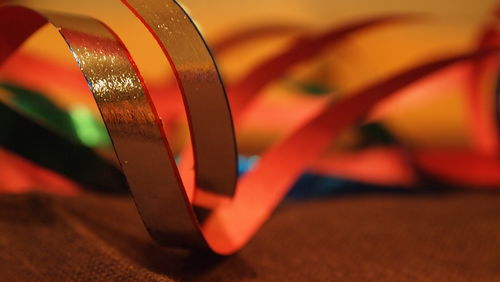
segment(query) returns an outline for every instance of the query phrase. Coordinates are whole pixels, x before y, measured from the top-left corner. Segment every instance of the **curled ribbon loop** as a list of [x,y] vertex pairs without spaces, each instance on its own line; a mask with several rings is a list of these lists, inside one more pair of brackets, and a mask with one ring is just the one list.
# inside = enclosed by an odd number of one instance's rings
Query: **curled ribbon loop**
[[[0,63],[5,61],[27,38],[45,24],[50,23],[55,26],[68,44],[73,55],[86,79],[93,94],[113,143],[114,148],[145,224],[153,237],[160,242],[185,246],[205,246],[196,225],[193,221],[195,217],[167,141],[158,116],[151,101],[141,76],[126,48],[115,33],[98,20],[87,17],[38,11],[27,7],[15,6],[0,7],[2,44],[0,51]],[[237,171],[235,146],[230,115],[222,86],[214,64],[203,42],[198,36],[198,42],[206,53],[200,52],[196,60],[209,59],[210,64],[202,65],[203,69],[198,69],[186,60],[190,53],[179,56],[182,69],[174,68],[179,74],[178,78],[182,85],[194,86],[186,81],[197,81],[201,83],[187,92],[184,86],[184,94],[192,100],[185,102],[189,113],[193,113],[190,109],[196,109],[190,120],[194,148],[197,156],[201,155],[203,167],[197,167],[197,174],[201,171],[207,176],[202,183],[209,183],[204,188],[209,191],[214,186],[218,192],[232,194]],[[187,21],[182,10],[178,9],[172,12]],[[219,129],[212,131],[203,126],[207,123]],[[222,157],[209,157],[215,153],[222,153]],[[12,25],[16,26],[16,31],[8,27]],[[204,95],[200,95],[202,89],[207,90]],[[198,135],[203,138],[198,142]],[[200,121],[203,116],[206,120]]]
[[[220,254],[232,254],[246,243],[268,217],[299,176],[318,159],[333,139],[349,126],[366,117],[376,104],[406,87],[453,64],[498,55],[498,50],[482,50],[424,64],[368,86],[335,103],[323,103],[283,140],[267,151],[253,169],[245,174],[236,185],[236,149],[232,121],[224,89],[214,62],[204,42],[193,23],[174,0],[121,0],[144,24],[155,38],[170,61],[183,96],[191,134],[192,148],[186,148],[181,165],[177,167],[169,147],[162,123],[161,109],[150,96],[139,72],[126,48],[115,33],[102,23],[89,17],[43,12],[20,6],[0,6],[0,63],[4,62],[28,37],[46,23],[54,25],[69,45],[72,53],[86,79],[101,113],[140,214],[152,237],[160,244],[205,248]],[[269,80],[259,78],[260,83],[244,93],[236,105],[237,117],[246,109],[256,91]],[[306,42],[302,48],[302,56],[310,56],[317,51]],[[373,23],[367,22],[339,32],[340,36]],[[275,71],[282,71],[281,61],[275,64]],[[329,41],[333,36],[328,34],[319,41]],[[286,56],[293,57],[293,51]]]

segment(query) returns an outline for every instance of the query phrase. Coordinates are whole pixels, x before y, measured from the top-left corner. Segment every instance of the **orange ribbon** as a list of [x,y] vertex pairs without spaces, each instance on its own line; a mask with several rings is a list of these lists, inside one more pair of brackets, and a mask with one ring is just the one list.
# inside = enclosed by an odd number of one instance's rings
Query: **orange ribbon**
[[[366,118],[379,102],[453,65],[473,62],[498,56],[498,49],[483,49],[420,65],[368,86],[337,102],[324,101],[302,119],[284,139],[265,152],[255,168],[247,173],[236,184],[236,148],[231,116],[223,87],[213,60],[196,28],[179,5],[174,0],[122,0],[149,30],[169,59],[182,93],[189,124],[192,145],[185,150],[181,165],[177,168],[167,141],[162,120],[168,118],[162,108],[161,93],[149,93],[128,51],[116,34],[101,22],[88,17],[43,12],[20,6],[1,6],[0,11],[0,63],[4,62],[31,34],[48,22],[54,25],[67,42],[93,94],[109,133],[122,168],[145,226],[159,244],[205,248],[224,255],[233,253],[245,245],[268,217],[300,175],[316,163],[333,139],[350,126]],[[337,41],[352,32],[380,23],[399,21],[405,17],[371,19],[315,38],[305,38],[293,49],[252,72],[247,79],[238,84],[230,95],[236,122],[252,107],[252,101],[264,86],[287,69],[290,64],[314,55],[330,42]],[[204,221],[197,219],[195,207],[203,207],[210,212]],[[422,164],[427,160],[423,154],[415,159]]]

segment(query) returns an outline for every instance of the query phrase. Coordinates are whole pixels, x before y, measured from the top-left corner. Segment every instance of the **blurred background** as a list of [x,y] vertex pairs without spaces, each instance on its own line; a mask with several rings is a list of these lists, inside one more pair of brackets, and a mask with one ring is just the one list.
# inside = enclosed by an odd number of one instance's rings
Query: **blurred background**
[[[236,126],[242,173],[251,167],[261,154],[287,135],[326,101],[341,100],[360,89],[423,63],[477,49],[486,31],[496,28],[496,0],[395,1],[391,0],[332,1],[321,0],[237,1],[216,0],[212,1],[178,0],[194,20],[212,50],[229,93],[254,71],[299,42],[303,36],[319,36],[324,33],[375,17],[401,16],[406,19],[353,32],[332,46],[327,46],[308,58],[290,65],[282,75],[278,75],[263,87],[252,108]],[[496,71],[489,71],[482,83],[477,112],[472,105],[468,82],[473,68],[463,67],[443,72],[377,106],[369,121],[350,128],[332,143],[325,156],[331,156],[310,169],[313,174],[369,184],[387,186],[411,187],[420,185],[421,169],[440,181],[461,187],[497,187],[499,166],[496,160],[498,146],[494,112]],[[98,152],[99,156],[112,164],[114,158],[108,138],[89,90],[64,42],[52,27],[46,26],[32,37],[0,70],[3,101],[9,106],[59,132]],[[21,3],[45,9],[90,15],[105,22],[121,37],[131,52],[149,87],[160,90],[172,80],[171,70],[160,49],[139,21],[118,1],[98,1],[12,0],[11,3]],[[185,119],[181,114],[167,129],[174,152],[180,152],[188,135]],[[6,181],[14,175],[25,177],[21,171],[7,173],[3,180],[5,191],[24,191],[41,180]],[[464,180],[456,177],[468,168],[449,169],[450,164],[481,163],[486,168]],[[170,95],[169,104],[181,105],[180,95]],[[4,163],[11,163],[11,154],[4,150]],[[43,93],[47,100],[40,101],[36,93]]]

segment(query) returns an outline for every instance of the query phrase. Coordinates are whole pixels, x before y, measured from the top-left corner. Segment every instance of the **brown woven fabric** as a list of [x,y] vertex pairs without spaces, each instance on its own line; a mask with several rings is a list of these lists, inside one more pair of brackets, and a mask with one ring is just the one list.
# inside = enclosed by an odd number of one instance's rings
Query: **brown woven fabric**
[[87,194],[71,198],[39,194],[0,196],[0,276],[2,281],[157,281],[172,280],[221,281],[461,281],[500,281],[500,194],[492,192],[454,192],[450,193],[411,195],[354,195],[284,203],[257,235],[239,254],[226,258],[180,250],[158,248],[147,236],[131,200],[127,197],[113,197]]

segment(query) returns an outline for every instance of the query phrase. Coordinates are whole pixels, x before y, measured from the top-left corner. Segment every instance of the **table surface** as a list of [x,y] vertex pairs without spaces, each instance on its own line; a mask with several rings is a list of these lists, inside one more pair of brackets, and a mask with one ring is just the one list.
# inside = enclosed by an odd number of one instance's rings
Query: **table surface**
[[447,191],[404,194],[386,193],[355,194],[302,200],[288,200],[281,205],[272,217],[242,251],[231,257],[219,257],[208,254],[158,247],[148,237],[130,198],[126,196],[106,196],[86,193],[75,197],[65,197],[42,194],[0,195],[0,275],[3,281],[54,281],[69,280],[86,281],[107,280],[140,281],[187,280],[192,281],[453,281],[500,281],[500,191]]

